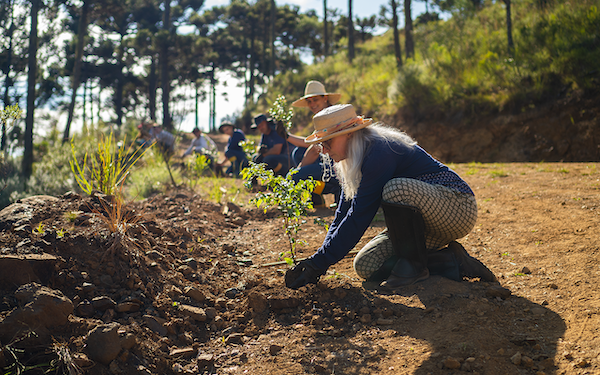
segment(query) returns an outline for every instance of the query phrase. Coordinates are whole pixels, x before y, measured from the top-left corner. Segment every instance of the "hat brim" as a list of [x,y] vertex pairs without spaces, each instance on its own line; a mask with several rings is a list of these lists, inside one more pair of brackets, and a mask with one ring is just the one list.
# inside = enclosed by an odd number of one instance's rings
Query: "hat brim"
[[340,101],[341,95],[342,94],[336,93],[326,93],[324,94],[314,94],[306,95],[292,103],[292,106],[297,107],[308,107],[308,104],[306,100],[308,98],[318,96],[327,96],[328,101],[331,105],[335,104]]
[[223,128],[230,126],[233,128],[235,126],[232,124],[222,124],[224,125],[220,125],[219,128],[219,132],[222,133],[223,133]]
[[316,131],[311,134],[305,138],[305,142],[309,144],[314,144],[322,142],[328,140],[337,136],[345,134],[359,130],[368,126],[372,124],[373,122],[371,118],[366,118],[361,122],[357,122],[349,127],[333,133],[329,133],[322,131]]

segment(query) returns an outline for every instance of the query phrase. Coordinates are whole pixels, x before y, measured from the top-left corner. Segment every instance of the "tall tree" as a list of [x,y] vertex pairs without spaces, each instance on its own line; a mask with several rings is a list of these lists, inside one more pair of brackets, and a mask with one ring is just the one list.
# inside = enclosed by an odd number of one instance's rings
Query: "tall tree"
[[512,34],[511,4],[511,0],[503,0],[506,6],[506,19],[507,39],[508,53],[511,57],[512,56],[514,52],[514,44]]
[[28,74],[27,97],[26,121],[24,139],[24,152],[22,162],[22,172],[24,177],[28,180],[32,173],[33,159],[33,132],[36,92],[35,88],[36,84],[37,66],[38,32],[38,15],[41,5],[41,0],[31,0],[30,21],[29,50],[28,48]]
[[328,19],[327,15],[328,11],[327,6],[327,0],[323,0],[323,30],[324,28],[323,35],[324,44],[323,49],[323,54],[325,58],[328,56],[329,52],[329,47],[328,26]]
[[411,11],[411,0],[404,0],[405,27],[405,48],[406,58],[414,58],[414,51],[413,30],[413,25]]
[[348,58],[350,62],[352,62],[354,58],[355,54],[354,47],[354,30],[353,19],[352,4],[352,0],[348,0],[348,34]]
[[85,39],[87,34],[88,18],[88,14],[90,7],[91,0],[84,0],[80,12],[77,36],[75,62],[71,78],[71,100],[69,104],[67,124],[66,125],[63,136],[63,144],[70,138],[70,128],[73,120],[75,107],[77,99],[77,93],[81,80],[82,61]]
[[394,47],[396,60],[398,68],[402,67],[403,63],[402,62],[402,53],[400,45],[400,41],[398,27],[398,22],[397,5],[396,0],[390,0],[391,9],[392,13],[392,25],[393,31]]
[[171,122],[171,117],[169,109],[170,87],[171,82],[169,76],[169,48],[171,33],[171,0],[164,0],[163,27],[163,36],[160,47],[160,73],[162,93],[163,119],[162,124],[165,128],[165,129],[172,130],[173,126]]
[[276,18],[277,9],[276,8],[275,0],[271,0],[270,13],[270,49],[271,53],[270,62],[270,75],[271,79],[274,77],[276,68],[275,51],[275,31],[277,19]]

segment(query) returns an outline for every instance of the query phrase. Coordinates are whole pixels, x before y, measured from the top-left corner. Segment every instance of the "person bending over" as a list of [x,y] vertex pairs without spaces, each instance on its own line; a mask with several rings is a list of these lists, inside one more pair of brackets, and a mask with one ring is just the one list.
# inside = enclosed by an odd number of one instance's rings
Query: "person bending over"
[[382,287],[393,288],[409,285],[428,278],[430,274],[437,274],[459,281],[464,277],[477,277],[485,281],[496,281],[495,276],[486,266],[468,254],[456,240],[465,236],[472,230],[477,219],[477,203],[473,192],[467,183],[450,168],[433,158],[406,133],[357,115],[352,104],[327,107],[313,117],[314,132],[305,139],[307,143],[320,145],[322,152],[332,159],[342,185],[342,194],[332,223],[320,248],[310,257],[300,262],[285,274],[286,286],[295,289],[318,281],[328,268],[346,256],[362,237],[380,207],[382,207],[387,228],[363,247],[354,259],[353,266],[358,275],[368,281],[380,282]]

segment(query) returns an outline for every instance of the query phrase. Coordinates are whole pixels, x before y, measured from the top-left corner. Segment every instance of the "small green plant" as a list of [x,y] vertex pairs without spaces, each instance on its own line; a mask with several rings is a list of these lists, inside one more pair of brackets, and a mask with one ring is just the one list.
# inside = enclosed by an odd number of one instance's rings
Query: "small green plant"
[[259,192],[250,200],[258,207],[263,206],[265,210],[270,207],[276,207],[280,212],[283,218],[283,227],[289,243],[289,249],[280,253],[280,258],[282,258],[290,265],[296,264],[296,244],[305,242],[297,239],[297,234],[303,221],[303,217],[307,215],[308,210],[313,208],[311,198],[311,194],[315,186],[315,182],[311,179],[307,180],[300,180],[296,183],[292,178],[293,173],[289,173],[286,177],[280,176],[275,176],[272,170],[266,170],[264,164],[258,164],[251,162],[249,167],[242,171],[243,180],[247,180],[245,184],[248,189],[252,189],[252,181],[257,180],[265,186],[267,190],[263,192]]
[[210,158],[203,154],[196,154],[195,157],[190,160],[186,163],[187,170],[191,173],[190,183],[191,187],[195,186],[199,182],[200,177],[204,176],[207,172],[213,177],[215,177],[215,172],[211,168],[211,162]]
[[65,219],[72,223],[77,219],[78,215],[79,214],[75,211],[67,211],[69,212],[65,212],[64,215]]
[[292,125],[293,110],[291,108],[287,109],[287,101],[284,95],[279,95],[271,107],[268,111],[269,115],[276,121],[281,121],[286,130],[290,129]]
[[240,141],[239,144],[242,148],[249,159],[250,160],[251,160],[256,156],[257,152],[258,152],[257,147],[255,142],[251,140],[246,140],[244,141]]
[[89,157],[90,162],[88,167],[88,153],[86,152],[84,156],[82,165],[79,164],[75,145],[73,141],[71,143],[72,159],[70,161],[71,170],[78,184],[82,190],[88,194],[92,194],[92,190],[97,189],[108,195],[114,195],[129,173],[134,164],[145,154],[148,149],[141,146],[135,147],[133,142],[127,149],[118,146],[111,131],[110,136],[103,136],[98,144],[98,148],[97,152]]
[[42,222],[40,222],[32,231],[32,233],[43,236],[45,235],[45,224]]
[[56,230],[56,238],[59,239],[63,238],[65,236],[66,232],[66,230],[62,228],[60,228]]

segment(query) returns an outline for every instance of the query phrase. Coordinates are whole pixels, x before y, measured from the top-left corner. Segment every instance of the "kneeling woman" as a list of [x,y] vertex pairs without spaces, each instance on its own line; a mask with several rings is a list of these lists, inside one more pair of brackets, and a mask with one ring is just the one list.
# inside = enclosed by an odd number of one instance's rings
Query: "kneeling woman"
[[335,216],[322,245],[310,258],[302,261],[286,274],[286,286],[295,289],[310,283],[316,283],[329,267],[342,259],[357,244],[381,206],[383,210],[387,229],[371,240],[354,258],[354,267],[358,275],[367,280],[382,282],[381,285],[392,288],[411,284],[437,274],[459,281],[464,277],[478,277],[485,281],[495,281],[495,276],[487,267],[471,256],[455,240],[465,236],[472,230],[477,219],[477,206],[475,196],[468,184],[449,168],[432,157],[404,132],[356,115],[352,104],[330,106],[312,117],[315,130],[305,141],[311,144],[320,144],[323,153],[332,159],[342,185],[342,193]]

